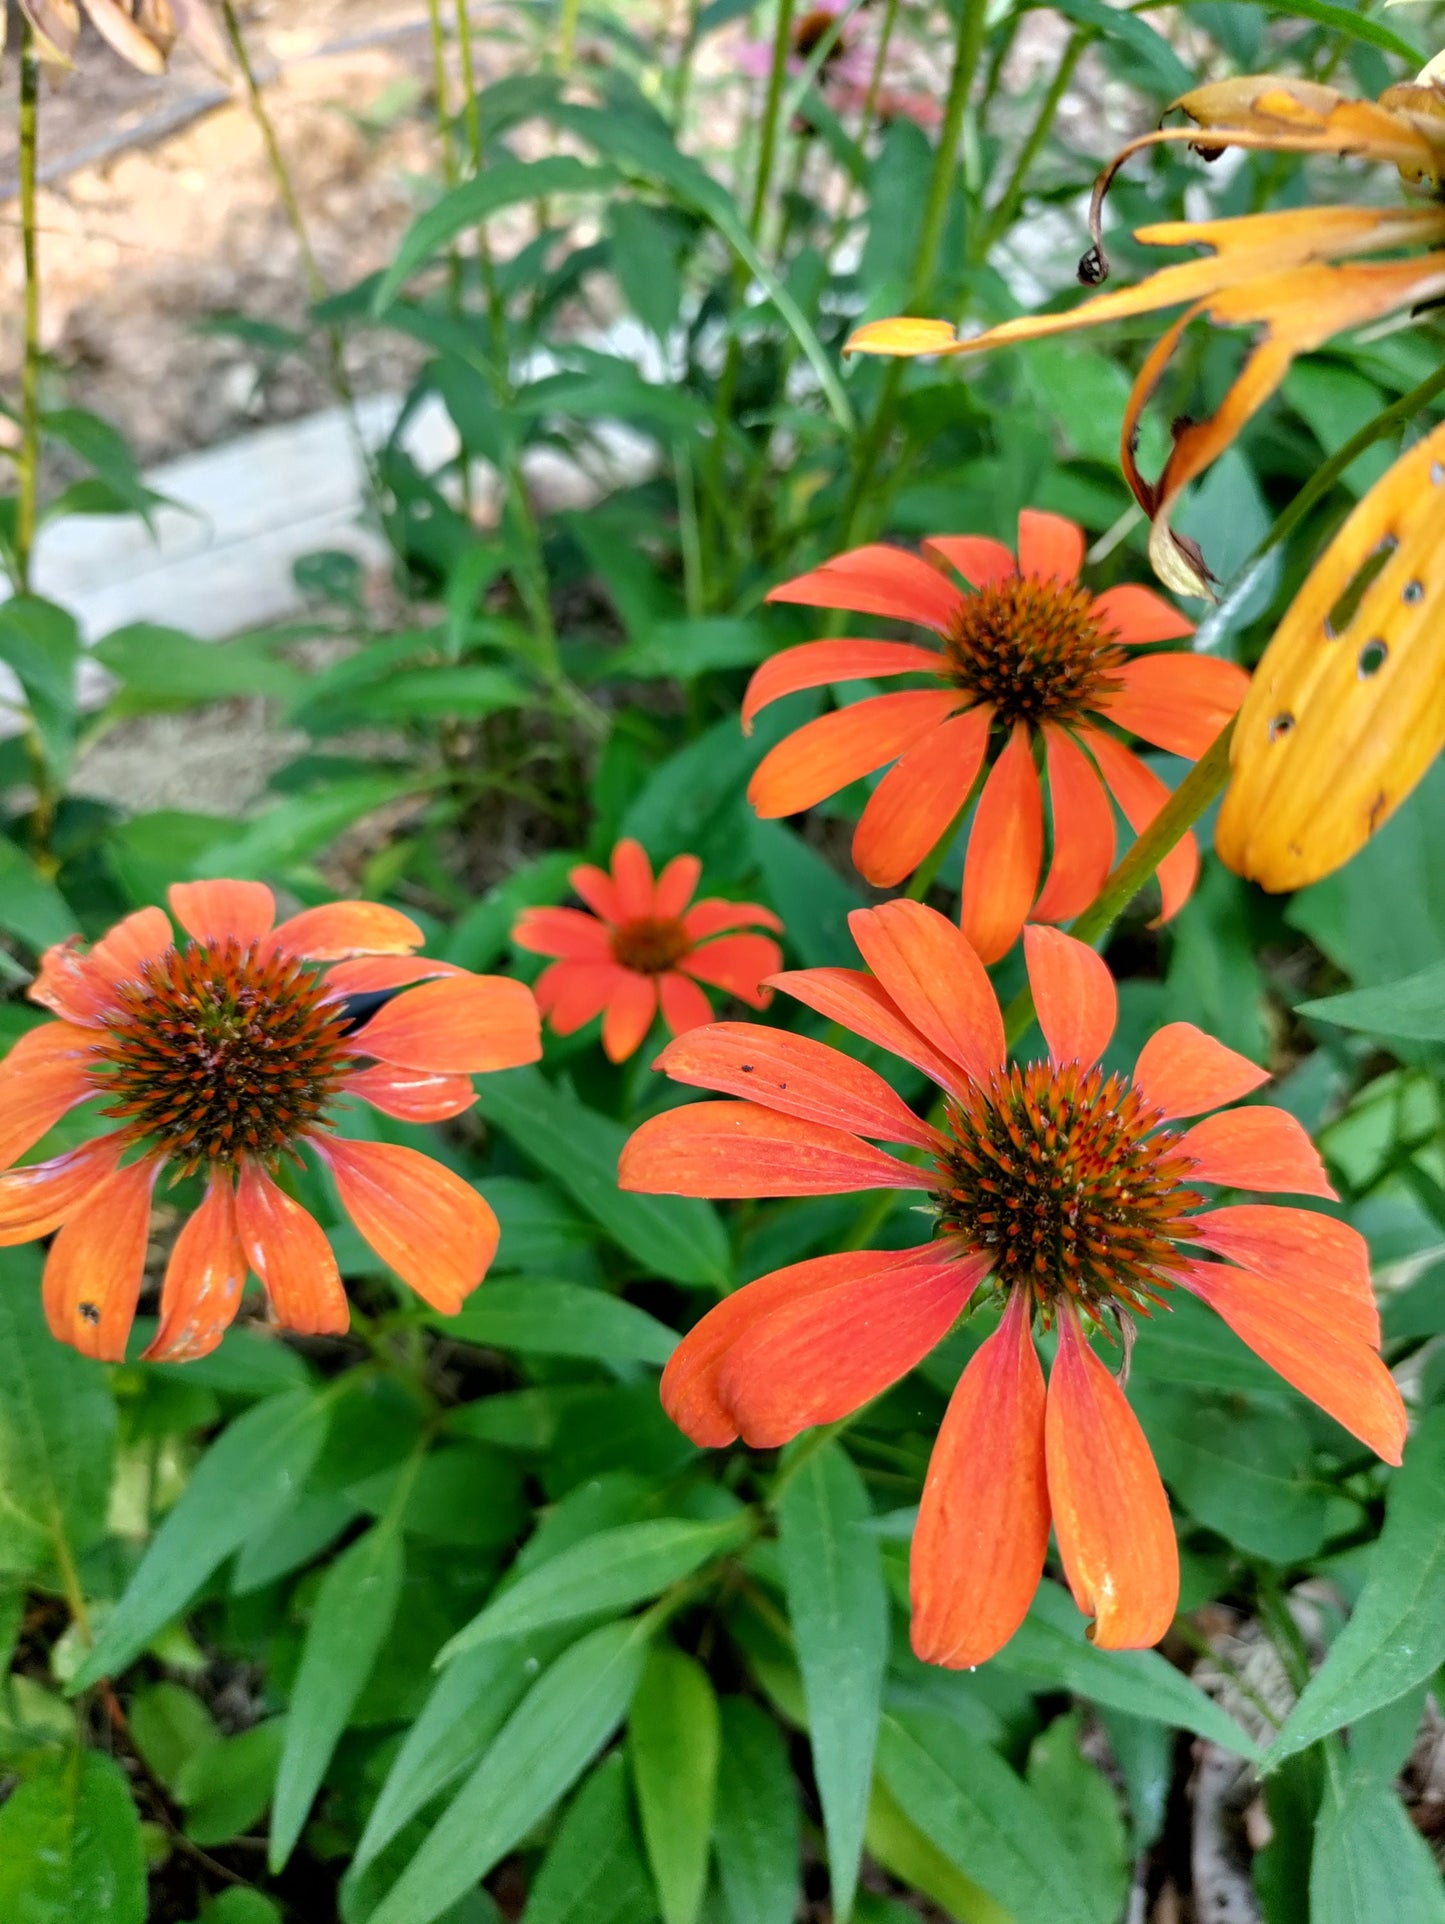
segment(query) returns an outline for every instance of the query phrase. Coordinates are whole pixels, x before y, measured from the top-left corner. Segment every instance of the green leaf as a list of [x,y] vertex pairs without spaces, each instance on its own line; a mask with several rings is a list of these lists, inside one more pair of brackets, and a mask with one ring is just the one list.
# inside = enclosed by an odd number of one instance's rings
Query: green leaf
[[571,1786],[621,1723],[638,1683],[646,1657],[651,1626],[644,1621],[607,1624],[571,1647],[544,1673],[512,1715],[370,1919],[368,1924],[430,1924],[501,1860]]
[[[1404,60],[1413,72],[1428,58],[1419,48],[1381,23],[1371,19],[1357,8],[1330,4],[1328,0],[1290,0],[1290,16],[1309,19],[1346,38],[1377,47]],[[1258,6],[1274,19],[1280,10],[1269,0],[1225,0],[1225,3]]]
[[8,838],[0,834],[0,931],[15,937],[37,952],[78,932],[78,926],[61,892],[43,875],[31,857]]
[[683,286],[678,264],[679,235],[676,215],[668,216],[637,199],[618,197],[608,209],[608,225],[611,238],[612,265],[628,307],[658,339],[664,342],[679,318]]
[[396,1511],[357,1540],[329,1567],[317,1596],[291,1698],[272,1811],[267,1865],[274,1876],[284,1867],[296,1843],[335,1750],[395,1618],[403,1577],[403,1552]]
[[1370,1556],[1365,1584],[1350,1620],[1332,1646],[1323,1666],[1309,1683],[1265,1757],[1266,1768],[1395,1699],[1445,1661],[1445,1534],[1440,1527],[1440,1492],[1445,1486],[1445,1406],[1438,1406],[1427,1414],[1406,1447],[1404,1465],[1391,1480],[1384,1529]]
[[21,1576],[52,1569],[57,1547],[63,1545],[71,1561],[94,1543],[103,1531],[115,1452],[116,1410],[104,1371],[51,1337],[40,1303],[40,1260],[32,1249],[0,1253],[0,1572]]
[[131,1735],[148,1769],[172,1792],[192,1756],[219,1739],[219,1730],[209,1710],[199,1697],[178,1683],[166,1679],[137,1691],[126,1711]]
[[917,1711],[884,1717],[878,1749],[879,1768],[885,1785],[917,1828],[958,1869],[1019,1919],[1049,1919],[1051,1924],[1099,1924],[1081,1888],[1077,1867],[1046,1806],[1014,1773],[996,1751],[967,1734],[958,1723],[940,1713]]
[[295,868],[366,816],[423,790],[431,778],[421,772],[402,775],[366,775],[329,782],[301,795],[285,799],[246,823],[237,834],[210,846],[192,866],[194,875],[246,879]]
[[860,1862],[887,1658],[888,1620],[887,1598],[878,1541],[858,1527],[872,1515],[860,1473],[836,1442],[811,1452],[795,1471],[783,1460],[784,1487],[777,1503],[783,1572],[808,1711],[810,1742],[825,1824],[834,1911],[841,1924],[851,1913]]
[[613,170],[592,166],[572,156],[555,155],[529,162],[510,160],[488,165],[482,173],[450,190],[410,225],[373,294],[372,315],[381,316],[411,275],[458,236],[507,206],[568,193],[603,192],[617,183]]
[[1184,65],[1167,40],[1136,13],[1107,4],[1105,0],[1047,0],[1051,9],[1118,42],[1131,58],[1131,78],[1143,86],[1150,75],[1155,90],[1171,98],[1193,89],[1199,77]]
[[623,1756],[616,1751],[597,1766],[575,1797],[533,1879],[521,1924],[643,1924],[657,1915],[653,1890],[634,1836]]
[[451,1339],[537,1354],[665,1364],[677,1345],[678,1335],[637,1306],[580,1284],[565,1282],[492,1282],[456,1315],[436,1320]]
[[710,1560],[738,1547],[750,1535],[750,1520],[745,1513],[712,1522],[670,1517],[649,1519],[601,1531],[565,1549],[516,1581],[456,1634],[441,1652],[437,1662],[445,1664],[482,1643],[516,1637],[541,1628],[598,1614],[619,1612],[654,1596]]
[[1445,963],[1439,963],[1416,974],[1388,984],[1310,1001],[1299,1005],[1296,1013],[1321,1019],[1341,1027],[1387,1037],[1445,1041]]
[[750,666],[762,661],[771,651],[768,634],[759,622],[735,617],[700,617],[686,620],[660,621],[648,624],[628,647],[606,659],[605,668],[607,679],[667,677],[687,682],[704,673]]
[[86,409],[68,408],[47,410],[42,417],[42,433],[65,442],[134,512],[149,520],[149,510],[166,499],[145,486],[126,438],[113,425]]
[[797,1786],[784,1741],[776,1723],[754,1700],[727,1696],[720,1703],[722,1745],[717,1787],[715,1838],[719,1876],[729,1924],[792,1924],[801,1894],[800,1841],[801,1826]]
[[846,918],[855,909],[865,906],[864,897],[796,833],[777,822],[758,819],[752,823],[752,844],[767,886],[767,901],[788,904],[783,940],[806,967],[857,966],[857,953]]
[[175,1506],[169,1513],[71,1686],[72,1693],[125,1668],[156,1633],[176,1617],[214,1570],[252,1535],[286,1508],[306,1479],[324,1439],[330,1405],[323,1398],[299,1391],[259,1402],[239,1418],[208,1448]]
[[62,782],[70,767],[76,724],[76,676],[82,650],[78,626],[68,611],[36,596],[16,596],[0,604],[0,662],[9,666],[20,682],[47,763],[54,778]]
[[121,683],[124,691],[114,704],[129,713],[222,700],[240,695],[291,699],[306,685],[302,671],[275,657],[273,641],[264,637],[241,638],[225,642],[205,642],[186,632],[142,621],[117,630],[96,643],[91,652]]
[[480,1091],[481,1109],[541,1171],[563,1187],[631,1255],[650,1272],[684,1284],[724,1287],[729,1279],[731,1266],[727,1237],[716,1211],[706,1201],[625,1193],[617,1188],[617,1161],[630,1131],[558,1092],[535,1068],[523,1068],[486,1077]]
[[104,1920],[104,1924],[145,1924],[147,1910],[145,1870],[140,1823],[124,1776],[115,1761],[100,1752],[74,1749],[57,1765],[19,1785],[0,1808],[0,1916],[9,1924],[82,1924],[82,1920]]
[[633,1700],[628,1720],[628,1742],[644,1840],[660,1900],[664,1924],[696,1924],[705,1891],[717,1783],[720,1731],[717,1700],[704,1667],[669,1644],[653,1649]]
[[1084,1712],[1078,1709],[1055,1719],[1030,1747],[1025,1780],[1049,1813],[1074,1861],[1078,1883],[1099,1924],[1116,1924],[1125,1913],[1130,1876],[1130,1854],[1126,1830],[1115,1792],[1099,1768],[1082,1754],[1079,1744]]
[[1310,1877],[1310,1924],[1380,1924],[1387,1919],[1414,1924],[1445,1924],[1445,1884],[1428,1846],[1410,1821],[1391,1786],[1346,1772],[1334,1757],[1317,1821]]
[[474,719],[506,710],[525,707],[536,698],[526,683],[502,669],[481,664],[437,665],[390,674],[380,685],[353,693],[346,701],[348,715],[394,725],[409,720],[428,722],[458,718]]
[[187,1813],[185,1832],[197,1843],[207,1847],[225,1843],[253,1828],[270,1801],[283,1742],[284,1720],[275,1717],[195,1752],[180,1773],[175,1792]]
[[1259,1755],[1253,1741],[1216,1703],[1156,1651],[1104,1651],[1087,1640],[1087,1622],[1060,1585],[1043,1581],[1026,1620],[994,1661],[997,1666],[1046,1691],[1065,1690],[1135,1716],[1188,1730],[1247,1758]]

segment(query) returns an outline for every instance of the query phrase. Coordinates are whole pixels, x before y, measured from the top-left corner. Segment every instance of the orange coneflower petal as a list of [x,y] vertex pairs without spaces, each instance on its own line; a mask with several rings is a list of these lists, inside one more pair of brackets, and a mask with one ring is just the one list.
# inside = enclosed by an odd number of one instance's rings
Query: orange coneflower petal
[[425,935],[409,917],[385,905],[361,901],[340,901],[306,909],[280,923],[270,940],[279,951],[311,960],[323,961],[381,954],[404,955],[421,946]]
[[1336,1198],[1316,1149],[1302,1125],[1289,1113],[1273,1106],[1254,1106],[1205,1117],[1180,1137],[1179,1150],[1194,1159],[1196,1179],[1245,1190],[1279,1191]]
[[905,1163],[843,1130],[772,1111],[744,1100],[692,1103],[647,1119],[631,1137],[620,1158],[619,1181],[622,1189],[716,1198],[745,1198],[848,1193],[874,1188],[929,1189],[938,1180],[933,1173]]
[[272,891],[263,883],[252,881],[214,880],[172,884],[167,894],[173,912],[184,931],[196,941],[217,943],[232,940],[243,947],[258,943],[272,930],[275,919],[275,900]]
[[657,881],[653,909],[654,915],[661,919],[672,919],[681,917],[694,896],[702,871],[702,863],[698,857],[688,854],[680,854],[667,863]]
[[938,651],[916,645],[882,640],[840,639],[801,644],[784,650],[761,664],[753,674],[743,699],[742,718],[744,732],[750,734],[757,714],[766,706],[789,694],[845,681],[908,673],[940,674],[944,658]]
[[614,924],[622,919],[616,887],[611,876],[595,865],[582,864],[569,871],[569,881],[572,888],[588,907],[606,922]]
[[635,839],[623,838],[614,847],[611,864],[619,920],[624,922],[653,915],[655,886],[652,865],[647,853]]
[[1053,825],[1053,854],[1046,882],[1031,912],[1034,918],[1047,922],[1068,920],[1085,910],[1098,894],[1112,866],[1116,841],[1115,817],[1102,780],[1088,756],[1064,729],[1046,724],[1043,730],[1051,817]]
[[413,1070],[377,1062],[351,1074],[344,1084],[345,1093],[360,1097],[385,1114],[408,1122],[434,1122],[449,1119],[466,1111],[476,1102],[476,1091],[468,1076]]
[[405,992],[379,1010],[352,1039],[355,1050],[402,1067],[453,1073],[480,1073],[537,1061],[541,1056],[540,1015],[531,989],[506,977],[461,975],[430,981]]
[[1177,1605],[1179,1585],[1178,1555],[1169,1505],[1146,1439],[1117,1381],[1084,1338],[1075,1310],[1065,1305],[1059,1316],[1059,1346],[1048,1389],[1045,1427],[1048,1492],[1059,1551],[1073,1596],[1080,1610],[1094,1617],[1091,1638],[1100,1649],[1138,1648],[1158,1643],[1169,1627]]
[[707,943],[680,958],[676,967],[684,974],[730,993],[758,1007],[766,1007],[771,993],[762,987],[763,978],[776,973],[782,964],[781,950],[770,937],[753,934],[728,935]]
[[838,968],[822,968],[787,972],[774,976],[771,985],[867,1041],[874,1043],[919,1068],[941,1088],[961,1095],[969,1085],[969,1076],[921,1034],[916,1027],[903,1016],[883,985],[867,972]]
[[125,1145],[121,1136],[112,1133],[57,1158],[0,1174],[0,1247],[17,1246],[54,1232],[117,1167]]
[[1277,1286],[1228,1265],[1199,1263],[1178,1274],[1177,1280],[1208,1303],[1254,1352],[1280,1375],[1386,1461],[1397,1466],[1401,1461],[1407,1426],[1406,1413],[1394,1380],[1371,1345],[1322,1328],[1317,1310],[1289,1299]]
[[242,1165],[236,1199],[236,1231],[250,1268],[263,1283],[278,1323],[305,1335],[344,1333],[349,1325],[348,1304],[332,1249],[319,1224],[302,1206],[284,1192],[259,1165],[251,1161]]
[[1028,925],[1024,930],[1026,967],[1039,1025],[1047,1042],[1051,1061],[1060,1066],[1074,1061],[1087,1069],[1099,1060],[1112,1037],[1117,1020],[1118,1000],[1114,979],[1106,963],[1093,949],[1056,929]]
[[88,959],[93,976],[107,983],[134,982],[142,977],[146,964],[158,958],[174,946],[174,936],[169,919],[159,907],[147,907],[125,917],[93,945]]
[[248,1265],[237,1231],[233,1177],[229,1169],[213,1173],[201,1204],[183,1226],[170,1256],[163,1285],[158,1329],[143,1358],[149,1361],[184,1362],[207,1355],[218,1346],[234,1319],[242,1298]]
[[1156,1031],[1142,1048],[1133,1073],[1133,1082],[1148,1105],[1159,1109],[1166,1119],[1195,1115],[1235,1102],[1270,1080],[1269,1072],[1187,1022],[1175,1022]]
[[1249,675],[1235,664],[1214,657],[1179,652],[1133,659],[1116,672],[1121,687],[1101,700],[1098,708],[1119,726],[1154,745],[1190,759],[1202,757],[1237,710],[1249,686]]
[[1380,1317],[1371,1282],[1369,1248],[1363,1236],[1353,1227],[1317,1212],[1281,1205],[1237,1205],[1190,1217],[1190,1225],[1200,1244],[1264,1280],[1279,1284],[1304,1308],[1312,1303],[1333,1325],[1336,1332],[1380,1347]]
[[51,1334],[93,1359],[122,1362],[143,1278],[148,1242],[151,1194],[161,1165],[151,1158],[113,1172],[98,1183],[60,1228],[46,1261],[43,1285],[44,1306]]
[[603,1017],[602,1041],[605,1054],[615,1063],[626,1060],[641,1046],[657,1013],[658,993],[655,977],[622,968],[612,988]]
[[969,794],[987,748],[993,709],[981,705],[949,719],[926,735],[886,773],[866,805],[855,832],[852,849],[855,866],[874,887],[892,888],[909,876],[937,845]]
[[933,1148],[936,1131],[912,1112],[881,1075],[841,1051],[813,1039],[756,1024],[722,1022],[695,1029],[663,1049],[652,1065],[676,1081],[757,1102],[765,1107],[867,1137]]
[[708,898],[692,905],[681,917],[683,929],[693,943],[697,943],[717,933],[745,926],[758,926],[781,932],[783,925],[780,918],[770,910],[760,905],[746,902],[734,902],[718,898]]
[[491,1206],[468,1182],[434,1159],[404,1146],[317,1136],[310,1143],[334,1176],[343,1207],[365,1241],[419,1296],[442,1313],[455,1314],[486,1273],[498,1246],[500,1227]]
[[560,961],[545,970],[534,987],[538,1006],[558,1035],[570,1035],[601,1014],[627,974],[618,963],[591,964]]
[[98,1091],[91,1075],[93,1040],[86,1029],[65,1021],[48,1022],[23,1034],[0,1063],[0,1170],[8,1167],[38,1142],[68,1111]]
[[697,984],[676,971],[668,971],[659,978],[658,985],[660,1007],[664,1022],[673,1036],[677,1037],[711,1022],[713,1013],[709,1000]]
[[1032,755],[1030,731],[1023,722],[1016,723],[1009,742],[988,777],[976,808],[964,871],[961,918],[963,932],[983,963],[998,961],[1015,943],[1037,894],[1043,850],[1042,795]]
[[112,982],[103,973],[92,968],[91,959],[78,951],[78,938],[69,938],[66,942],[52,946],[42,954],[36,976],[25,991],[29,1000],[50,1010],[67,1023],[86,1028],[102,1027],[116,1005]]
[[523,911],[512,931],[513,946],[535,953],[572,960],[596,962],[610,960],[612,956],[611,930],[592,914],[565,908],[533,908]]
[[771,589],[766,600],[886,616],[947,632],[962,604],[962,594],[925,561],[903,551],[875,543],[832,558],[817,569]]
[[1194,623],[1171,603],[1149,588],[1130,583],[1107,589],[1093,599],[1092,613],[1101,626],[1112,630],[1122,644],[1133,646],[1183,638],[1196,632]]
[[[1095,758],[1107,784],[1136,835],[1143,832],[1171,796],[1169,789],[1130,751],[1099,730],[1080,729],[1081,737]],[[1200,861],[1198,846],[1192,831],[1185,835],[1159,866],[1157,874],[1162,896],[1162,920],[1169,920],[1187,900],[1197,880]]]
[[716,1376],[716,1398],[736,1422],[743,1441],[753,1448],[778,1448],[805,1428],[849,1415],[906,1375],[947,1333],[990,1265],[987,1255],[956,1256],[937,1243],[868,1274],[838,1283],[824,1294],[786,1301],[747,1324],[721,1359]]
[[324,978],[329,991],[337,995],[347,995],[405,987],[421,981],[438,977],[465,975],[469,972],[459,965],[436,958],[420,956],[373,956],[340,961],[326,969]]
[[771,819],[801,812],[900,756],[950,716],[962,699],[956,690],[912,690],[873,697],[833,711],[805,724],[769,751],[755,771],[747,792],[749,801],[760,816]]
[[995,586],[1020,572],[1012,551],[1001,542],[986,536],[929,536],[924,543],[925,553],[940,555],[977,591]]
[[1086,544],[1083,529],[1065,517],[1043,511],[1024,509],[1019,514],[1019,549],[1018,570],[1020,574],[1072,582],[1076,580],[1083,566]]
[[1045,1387],[1032,1339],[1027,1293],[1014,1290],[999,1327],[970,1360],[954,1392],[931,1455],[911,1555],[912,1647],[922,1661],[968,1669],[992,1657],[1018,1629],[1038,1588],[1048,1546],[1050,1514],[1045,1464]]
[[1004,1029],[998,1003],[981,961],[960,930],[936,911],[920,903],[900,899],[874,909],[851,911],[848,923],[861,954],[905,1020],[976,1082],[986,1082],[1005,1062]]

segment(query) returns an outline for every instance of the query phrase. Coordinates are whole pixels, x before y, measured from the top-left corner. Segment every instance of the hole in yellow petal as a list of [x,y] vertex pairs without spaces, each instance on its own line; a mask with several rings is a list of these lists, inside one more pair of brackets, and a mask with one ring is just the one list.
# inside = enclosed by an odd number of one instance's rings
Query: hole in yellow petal
[[1405,586],[1402,592],[1402,599],[1407,605],[1416,606],[1424,599],[1425,591],[1424,584],[1416,579],[1412,579]]
[[1367,643],[1361,650],[1358,660],[1358,671],[1361,679],[1368,679],[1376,674],[1384,664],[1388,656],[1388,646],[1383,640],[1376,638]]

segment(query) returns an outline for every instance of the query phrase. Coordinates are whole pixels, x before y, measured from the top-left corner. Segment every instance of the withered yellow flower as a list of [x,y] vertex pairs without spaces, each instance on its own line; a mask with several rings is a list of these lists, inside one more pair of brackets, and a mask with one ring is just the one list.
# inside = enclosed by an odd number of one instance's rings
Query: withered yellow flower
[[[63,69],[72,66],[79,41],[83,14],[112,48],[140,72],[155,76],[165,72],[172,49],[178,40],[188,40],[207,63],[225,73],[228,63],[224,34],[205,0],[19,0],[19,7],[33,31],[38,56],[46,66]],[[4,40],[3,9],[0,9],[0,51]]]

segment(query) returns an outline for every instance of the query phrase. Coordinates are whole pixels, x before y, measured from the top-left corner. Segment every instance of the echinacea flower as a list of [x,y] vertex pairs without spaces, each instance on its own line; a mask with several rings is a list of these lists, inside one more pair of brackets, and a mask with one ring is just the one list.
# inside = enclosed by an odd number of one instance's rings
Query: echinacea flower
[[[944,1093],[940,1121],[920,1119],[872,1069],[821,1042],[752,1024],[716,1024],[666,1046],[657,1064],[677,1081],[742,1099],[685,1104],[644,1122],[622,1154],[623,1189],[698,1197],[795,1197],[887,1188],[921,1193],[933,1215],[933,1239],[914,1249],[825,1254],[770,1273],[723,1300],[683,1340],[663,1374],[662,1398],[673,1420],[699,1445],[777,1448],[807,1427],[845,1418],[906,1374],[943,1338],[991,1276],[1003,1318],[963,1371],[934,1447],[912,1549],[913,1645],[922,1658],[951,1666],[977,1665],[998,1650],[1023,1620],[1043,1568],[1051,1523],[1071,1591],[1103,1648],[1147,1646],[1165,1634],[1178,1600],[1178,1564],[1167,1496],[1122,1387],[1090,1344],[1091,1332],[1124,1337],[1177,1287],[1202,1299],[1279,1374],[1390,1463],[1400,1463],[1406,1424],[1401,1398],[1382,1360],[1365,1242],[1355,1230],[1320,1213],[1272,1204],[1205,1205],[1205,1187],[1333,1196],[1319,1157],[1297,1120],[1275,1107],[1224,1109],[1268,1080],[1265,1072],[1186,1022],[1165,1026],[1147,1042],[1130,1077],[1099,1068],[1116,1021],[1116,989],[1106,965],[1092,950],[1056,929],[1026,929],[1026,961],[1047,1059],[1009,1064],[1000,1010],[980,960],[954,925],[927,905],[898,900],[849,918],[869,973],[833,967],[782,974],[774,984],[810,1008],[925,1071]],[[1046,1390],[1031,1334],[1035,1318],[1058,1331],[1058,1352]],[[874,1145],[904,1145],[913,1161]]]
[[[431,1306],[452,1314],[482,1278],[498,1245],[499,1225],[487,1201],[450,1169],[409,1147],[338,1137],[330,1112],[338,1097],[361,1097],[388,1116],[422,1123],[457,1116],[475,1100],[470,1075],[535,1061],[541,1053],[539,1012],[526,986],[416,955],[423,933],[398,910],[354,900],[307,909],[275,926],[275,899],[263,883],[219,880],[174,885],[168,899],[184,940],[157,906],[131,913],[86,953],[73,941],[47,950],[29,996],[60,1018],[25,1033],[0,1064],[0,1194],[0,1247],[57,1233],[44,1269],[44,1303],[52,1334],[93,1358],[122,1359],[143,1281],[152,1195],[161,1172],[205,1175],[205,1197],[180,1231],[166,1269],[151,1360],[186,1361],[214,1350],[236,1314],[248,1271],[261,1279],[278,1323],[307,1334],[344,1332],[350,1317],[336,1261],[319,1223],[275,1181],[281,1162],[307,1146],[332,1175],[343,1206],[366,1243]],[[92,1100],[111,1127],[76,1149],[44,1163],[13,1167],[66,1113]]]
[[[133,67],[153,77],[164,73],[176,41],[187,40],[211,68],[225,75],[230,63],[223,30],[211,11],[209,0],[19,0],[20,9],[34,33],[37,53],[43,64],[58,68],[70,68],[79,41],[83,11],[104,40]],[[4,18],[0,12],[0,51],[4,40]]]
[[627,1059],[642,1045],[659,1011],[673,1036],[711,1020],[713,1010],[699,983],[705,983],[762,1009],[770,998],[761,981],[781,967],[782,953],[774,940],[756,933],[726,933],[755,926],[781,931],[780,919],[764,906],[712,898],[693,903],[702,863],[692,854],[674,857],[655,880],[647,852],[633,839],[622,839],[613,850],[610,874],[594,865],[581,865],[569,872],[572,887],[587,905],[587,911],[560,906],[525,909],[512,931],[515,945],[533,953],[557,958],[534,985],[539,1006],[557,1034],[568,1036],[601,1014],[603,1049],[613,1063]]
[[[926,129],[937,126],[942,118],[941,104],[930,95],[911,88],[882,83],[882,76],[874,76],[879,53],[854,36],[848,22],[823,56],[817,77],[828,103],[840,114],[870,105],[881,122],[905,118]],[[819,0],[792,21],[786,71],[795,78],[802,74],[809,60],[846,10],[846,0]],[[749,38],[738,41],[733,55],[738,70],[754,78],[767,78],[773,65],[773,42]]]
[[[1168,800],[1168,790],[1106,723],[1191,760],[1203,754],[1241,703],[1249,678],[1234,663],[1181,651],[1131,655],[1131,649],[1192,634],[1192,623],[1148,588],[1126,583],[1093,596],[1078,581],[1085,545],[1081,529],[1059,516],[1027,510],[1019,516],[1018,553],[982,536],[934,536],[923,544],[928,560],[879,544],[852,550],[771,591],[768,599],[916,622],[938,638],[928,647],[883,640],[822,640],[783,650],[755,671],[742,708],[745,729],[764,706],[786,694],[852,678],[922,675],[933,685],[869,698],[803,725],[766,755],[753,777],[748,798],[764,818],[794,814],[892,761],[863,811],[853,841],[854,863],[875,887],[894,887],[917,869],[957,817],[987,763],[963,873],[962,928],[986,963],[1008,952],[1028,916],[1050,922],[1073,918],[1093,900],[1114,862],[1115,826],[1109,793],[1138,833]],[[1198,873],[1198,850],[1191,834],[1178,845],[1158,870],[1166,918],[1187,899]],[[1053,859],[1043,889],[1044,813],[1035,747],[1041,745],[1052,809]],[[950,567],[971,587],[967,594],[948,577]]]
[[[896,317],[864,325],[848,343],[849,351],[891,355],[958,354],[1068,332],[1176,305],[1186,309],[1148,354],[1128,400],[1121,437],[1121,459],[1127,481],[1151,522],[1150,555],[1158,577],[1179,593],[1208,594],[1210,574],[1197,545],[1172,531],[1169,518],[1182,491],[1222,452],[1279,386],[1297,355],[1315,350],[1334,335],[1445,295],[1445,196],[1445,84],[1392,85],[1375,102],[1349,98],[1323,84],[1263,74],[1208,84],[1171,103],[1195,124],[1156,130],[1129,142],[1097,181],[1090,214],[1094,243],[1081,264],[1080,277],[1095,284],[1108,274],[1098,227],[1104,194],[1121,163],[1144,146],[1184,140],[1210,159],[1229,147],[1342,154],[1395,164],[1408,183],[1431,192],[1431,203],[1413,208],[1307,207],[1199,222],[1166,222],[1143,227],[1133,237],[1147,246],[1203,246],[1207,258],[1165,266],[1136,286],[1101,295],[1070,311],[1023,316],[962,341],[945,321]],[[1134,457],[1140,417],[1189,325],[1198,318],[1254,331],[1242,370],[1209,418],[1176,423],[1172,450],[1157,481],[1141,474]]]

